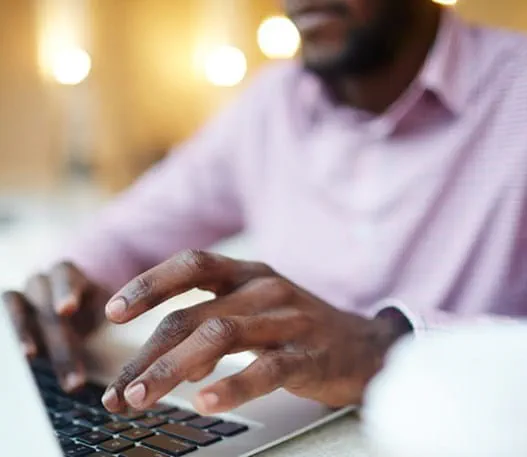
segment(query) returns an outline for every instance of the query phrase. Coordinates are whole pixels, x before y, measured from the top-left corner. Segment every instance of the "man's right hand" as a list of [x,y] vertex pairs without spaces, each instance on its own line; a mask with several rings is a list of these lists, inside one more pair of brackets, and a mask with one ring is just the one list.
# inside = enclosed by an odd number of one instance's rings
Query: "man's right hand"
[[93,283],[76,267],[70,263],[60,263],[51,269],[50,273],[37,275],[29,279],[24,292],[9,291],[2,294],[2,300],[7,308],[15,327],[27,357],[45,356],[49,358],[64,390],[70,392],[82,387],[86,380],[85,368],[82,360],[81,347],[82,340],[104,320],[104,306],[111,296],[103,288]]

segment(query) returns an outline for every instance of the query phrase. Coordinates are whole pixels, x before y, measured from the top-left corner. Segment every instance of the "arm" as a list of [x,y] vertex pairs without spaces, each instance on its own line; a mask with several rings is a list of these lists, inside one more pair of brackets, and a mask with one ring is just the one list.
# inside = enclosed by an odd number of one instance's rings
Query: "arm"
[[242,148],[240,130],[244,128],[248,110],[257,110],[256,87],[251,87],[233,106],[214,120],[198,135],[182,146],[174,149],[168,158],[145,174],[134,186],[114,200],[75,241],[65,252],[64,258],[76,265],[95,282],[103,285],[112,292],[141,272],[163,261],[177,251],[189,248],[203,248],[220,239],[240,231],[244,224],[237,170],[239,153]]

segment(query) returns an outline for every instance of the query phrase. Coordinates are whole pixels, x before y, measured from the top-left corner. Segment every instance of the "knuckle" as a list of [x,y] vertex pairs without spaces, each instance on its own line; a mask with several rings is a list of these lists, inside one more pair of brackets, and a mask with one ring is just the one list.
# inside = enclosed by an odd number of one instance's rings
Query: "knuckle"
[[228,392],[232,396],[239,399],[245,399],[251,397],[251,391],[250,384],[244,381],[244,377],[240,375],[236,375],[231,377],[223,380],[224,390]]
[[187,332],[191,326],[190,316],[187,310],[179,310],[174,312],[173,312],[164,317],[158,327],[158,332],[165,338],[171,339],[178,336],[182,333]]
[[276,274],[276,272],[268,265],[262,262],[255,262],[254,265],[255,270],[262,276],[271,276]]
[[123,367],[121,371],[121,374],[118,381],[117,382],[118,385],[123,385],[123,386],[129,383],[137,377],[139,373],[139,371],[135,363],[134,362],[130,362]]
[[218,345],[225,341],[230,341],[235,340],[238,333],[238,324],[233,319],[225,317],[217,317],[206,320],[199,328],[199,331],[201,338],[210,344]]
[[49,279],[47,275],[43,273],[38,273],[29,277],[29,278],[26,283],[26,291],[30,292],[32,291],[39,290],[41,289],[43,285],[45,285],[49,283]]
[[74,263],[70,261],[63,261],[58,263],[53,267],[70,272],[76,272],[79,270],[78,269]]
[[62,263],[56,263],[50,268],[49,273],[51,275],[53,275],[64,274],[66,270],[67,272],[67,268],[66,264]]
[[154,289],[154,284],[155,280],[151,275],[147,274],[143,274],[136,278],[131,285],[130,290],[132,297],[134,300],[147,298],[152,296]]
[[36,283],[41,283],[39,284],[45,283],[49,281],[49,278],[47,274],[43,273],[37,273],[30,278],[30,281],[32,281]]
[[274,277],[265,278],[261,279],[259,285],[263,293],[270,295],[273,302],[280,303],[286,303],[292,300],[294,295],[294,290],[290,283],[285,279],[279,276],[272,276]]
[[314,316],[305,312],[299,311],[293,313],[292,317],[300,335],[311,335],[314,330],[317,326],[317,322]]
[[195,272],[202,272],[200,273],[208,272],[214,267],[215,263],[213,256],[201,250],[190,249],[183,252],[178,255],[178,260],[192,271]]
[[155,382],[155,381],[168,379],[176,377],[176,367],[174,362],[168,360],[166,357],[164,357],[157,360],[152,367],[149,374],[150,379]]
[[261,368],[264,373],[266,377],[274,382],[280,382],[287,374],[287,367],[285,361],[282,356],[276,355],[261,358]]

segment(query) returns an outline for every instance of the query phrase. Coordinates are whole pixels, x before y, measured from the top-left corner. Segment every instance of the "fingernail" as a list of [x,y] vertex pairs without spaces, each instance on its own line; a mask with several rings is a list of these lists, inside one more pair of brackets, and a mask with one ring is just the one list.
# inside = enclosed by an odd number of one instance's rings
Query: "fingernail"
[[83,376],[78,373],[73,372],[68,374],[67,374],[64,381],[64,386],[67,391],[73,391],[80,388],[85,382],[85,380],[84,376]]
[[111,389],[105,392],[101,400],[105,407],[110,410],[114,410],[118,409],[119,405],[119,403],[116,389],[115,388],[111,388]]
[[63,315],[68,315],[72,313],[76,310],[76,297],[73,295],[68,295],[57,303],[56,306],[56,310],[58,314]]
[[144,383],[139,383],[127,388],[124,394],[126,400],[129,405],[136,408],[140,408],[142,404],[146,397],[146,389]]
[[125,302],[123,298],[118,298],[107,304],[106,309],[106,314],[111,320],[116,319],[116,320],[120,319],[125,312],[127,307]]
[[202,412],[206,412],[211,410],[218,405],[219,401],[219,396],[214,393],[206,393],[198,396],[196,400],[196,408]]

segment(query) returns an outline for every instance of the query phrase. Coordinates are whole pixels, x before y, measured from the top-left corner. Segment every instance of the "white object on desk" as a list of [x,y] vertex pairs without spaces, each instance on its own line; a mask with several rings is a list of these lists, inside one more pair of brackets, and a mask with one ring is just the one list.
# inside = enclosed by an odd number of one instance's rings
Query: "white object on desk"
[[388,360],[386,367],[371,384],[366,396],[364,412],[364,431],[373,456],[386,457],[518,457],[527,456],[527,323],[496,323],[472,327],[458,328],[447,333],[435,333],[413,340],[405,340],[395,348]]

